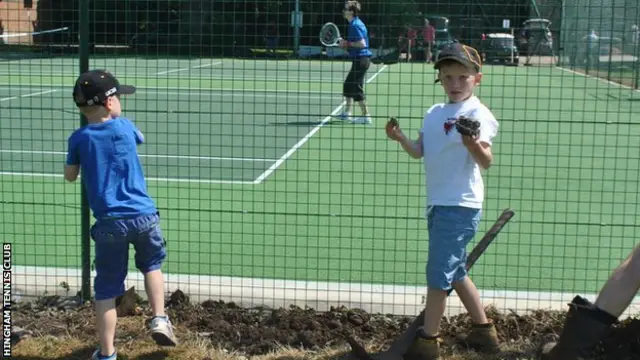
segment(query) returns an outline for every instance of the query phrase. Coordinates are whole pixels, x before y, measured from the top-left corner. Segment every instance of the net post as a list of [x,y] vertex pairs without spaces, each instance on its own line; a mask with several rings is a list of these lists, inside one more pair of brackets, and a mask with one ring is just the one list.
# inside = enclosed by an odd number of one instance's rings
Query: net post
[[[81,253],[82,275],[82,285],[81,289],[83,301],[89,301],[91,294],[91,284],[90,280],[91,272],[91,264],[90,255],[91,251],[90,234],[90,213],[85,186],[81,186]],[[79,0],[79,66],[80,74],[89,70],[89,0]],[[84,126],[88,123],[85,116],[80,114],[80,126]]]

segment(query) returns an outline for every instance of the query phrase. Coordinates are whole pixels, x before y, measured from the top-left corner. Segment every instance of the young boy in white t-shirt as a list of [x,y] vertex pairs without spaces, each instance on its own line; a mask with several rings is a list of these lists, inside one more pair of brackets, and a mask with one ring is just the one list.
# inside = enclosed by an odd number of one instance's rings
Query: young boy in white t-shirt
[[[386,129],[388,137],[399,142],[404,150],[413,158],[423,158],[426,175],[427,199],[426,213],[429,236],[429,249],[426,269],[428,289],[424,322],[407,354],[411,359],[432,360],[439,359],[440,325],[446,306],[447,290],[454,289],[467,310],[473,323],[472,331],[458,339],[471,348],[488,353],[498,352],[499,346],[494,324],[487,319],[477,288],[466,273],[466,246],[474,236],[480,221],[484,195],[484,185],[480,169],[488,169],[494,160],[491,150],[492,141],[497,134],[499,125],[492,113],[473,93],[481,78],[481,59],[476,50],[463,44],[455,43],[441,51],[434,66],[439,72],[437,81],[441,83],[450,102],[433,105],[427,110],[418,140],[413,141],[403,134],[396,122],[388,122]],[[474,138],[457,133],[455,122],[461,116],[473,118],[480,122],[479,136]]]

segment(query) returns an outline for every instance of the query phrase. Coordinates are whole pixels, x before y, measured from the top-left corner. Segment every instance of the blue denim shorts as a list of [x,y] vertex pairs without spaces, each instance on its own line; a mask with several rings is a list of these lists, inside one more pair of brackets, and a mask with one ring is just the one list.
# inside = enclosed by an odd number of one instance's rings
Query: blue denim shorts
[[98,219],[91,229],[91,236],[95,243],[95,264],[96,276],[94,281],[95,299],[102,300],[114,298],[123,294],[125,290],[124,282],[128,272],[129,252],[129,245],[133,244],[135,251],[135,265],[143,274],[160,268],[166,257],[166,243],[159,225],[160,220],[159,213],[131,218],[116,218]]
[[472,208],[456,206],[431,206],[427,212],[427,218],[429,238],[428,255],[426,270],[427,286],[434,289],[448,290],[452,288],[452,283],[463,279],[467,274],[465,266],[467,258],[466,247],[475,235],[481,218],[481,210]]

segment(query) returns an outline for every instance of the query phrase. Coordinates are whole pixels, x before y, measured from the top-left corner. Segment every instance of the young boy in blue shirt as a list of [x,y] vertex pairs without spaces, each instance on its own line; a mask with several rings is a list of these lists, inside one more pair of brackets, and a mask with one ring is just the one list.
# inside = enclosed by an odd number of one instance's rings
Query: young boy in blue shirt
[[[423,159],[426,176],[427,192],[427,209],[426,214],[429,237],[429,247],[426,273],[428,286],[424,323],[416,335],[416,340],[407,355],[409,359],[432,360],[440,359],[440,322],[446,307],[447,292],[451,287],[455,290],[469,314],[473,325],[470,334],[460,336],[459,340],[467,346],[486,353],[499,352],[499,343],[495,327],[487,317],[481,302],[479,292],[467,273],[465,266],[467,254],[465,248],[475,235],[480,221],[484,195],[484,184],[481,174],[481,169],[488,169],[493,162],[492,147],[493,139],[497,136],[499,125],[492,113],[473,93],[482,78],[480,57],[476,49],[457,43],[442,49],[434,66],[449,101],[431,106],[426,112],[418,140],[414,141],[408,138],[395,123],[390,121],[386,127],[387,136],[398,142],[412,158]],[[462,116],[474,118],[480,122],[479,136],[475,137],[460,134],[456,130],[456,121]]]
[[91,236],[95,243],[95,304],[100,346],[93,354],[92,360],[113,360],[117,358],[114,342],[117,318],[115,299],[124,293],[127,273],[129,244],[133,244],[136,252],[135,259],[136,267],[144,274],[146,291],[154,315],[150,324],[151,336],[158,345],[174,347],[177,343],[171,322],[164,312],[164,279],[161,266],[166,257],[166,244],[159,225],[159,213],[147,191],[142,167],[137,154],[137,146],[145,142],[142,133],[127,119],[121,116],[120,96],[135,93],[134,86],[121,85],[113,75],[103,70],[93,70],[79,75],[73,91],[74,100],[80,111],[88,119],[88,125],[74,131],[68,140],[68,151],[64,174],[66,181],[75,182],[82,168],[82,181],[86,189],[89,205],[96,220],[91,229]]

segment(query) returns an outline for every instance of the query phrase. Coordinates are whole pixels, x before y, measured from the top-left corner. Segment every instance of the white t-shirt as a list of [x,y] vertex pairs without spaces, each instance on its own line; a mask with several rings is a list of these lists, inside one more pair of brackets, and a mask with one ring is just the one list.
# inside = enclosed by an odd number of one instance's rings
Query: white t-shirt
[[420,132],[423,134],[424,164],[426,176],[427,206],[439,205],[448,206],[461,206],[481,209],[484,198],[484,185],[479,166],[463,143],[462,138],[455,128],[455,119],[462,115],[473,117],[481,123],[479,141],[491,144],[498,131],[499,125],[492,113],[475,95],[463,102],[436,104],[426,112]]

